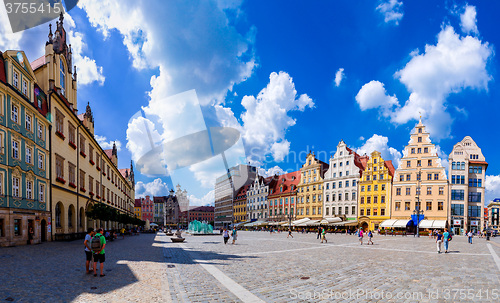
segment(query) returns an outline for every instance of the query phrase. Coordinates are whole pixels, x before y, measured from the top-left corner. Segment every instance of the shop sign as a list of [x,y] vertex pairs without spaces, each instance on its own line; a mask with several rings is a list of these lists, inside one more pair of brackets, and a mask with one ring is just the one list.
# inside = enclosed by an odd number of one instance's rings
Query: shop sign
[[453,220],[454,223],[452,223],[456,226],[460,226],[461,224],[461,220]]
[[470,224],[472,226],[478,226],[478,221],[471,221]]

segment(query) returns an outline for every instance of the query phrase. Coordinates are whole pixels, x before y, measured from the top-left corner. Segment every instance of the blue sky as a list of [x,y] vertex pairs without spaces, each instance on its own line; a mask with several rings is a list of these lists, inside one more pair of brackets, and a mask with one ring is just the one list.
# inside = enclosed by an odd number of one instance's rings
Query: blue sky
[[[495,157],[500,144],[495,139],[499,99],[497,47],[500,43],[496,30],[499,26],[495,13],[500,5],[495,1],[313,1],[90,1],[84,0],[64,19],[74,50],[79,77],[79,110],[83,111],[87,101],[91,104],[96,119],[96,132],[105,148],[114,140],[120,143],[119,164],[124,167],[139,159],[152,148],[144,127],[148,124],[154,146],[168,146],[168,142],[212,126],[229,126],[239,130],[242,137],[226,154],[230,165],[248,161],[261,167],[262,174],[299,169],[305,151],[314,150],[325,162],[341,139],[362,154],[377,149],[387,158],[397,161],[420,114],[445,164],[453,145],[468,135],[476,141],[489,163],[486,182],[488,199],[500,196],[500,161]],[[224,171],[223,159],[216,157],[179,170],[158,173],[145,166],[142,174],[138,174],[137,195],[164,195],[174,182],[187,189],[193,205],[213,202],[213,183]],[[0,29],[0,49],[24,49],[31,61],[42,55],[48,28],[46,24],[18,34],[11,34],[2,6]]]

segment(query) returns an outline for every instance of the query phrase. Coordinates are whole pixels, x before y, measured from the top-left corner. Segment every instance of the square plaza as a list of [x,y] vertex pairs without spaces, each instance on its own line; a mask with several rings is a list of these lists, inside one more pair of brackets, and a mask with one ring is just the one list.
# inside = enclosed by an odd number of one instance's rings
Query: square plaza
[[5,248],[0,251],[0,257],[3,261],[3,273],[0,279],[0,299],[13,302],[322,302],[365,302],[468,302],[475,301],[498,302],[500,287],[500,239],[474,238],[473,244],[467,244],[467,237],[455,236],[450,243],[450,254],[437,254],[435,239],[427,237],[416,238],[412,237],[374,235],[374,245],[360,245],[356,235],[327,234],[328,243],[321,244],[314,233],[293,233],[294,238],[287,238],[287,233],[278,233],[241,231],[235,245],[224,244],[221,236],[186,236],[186,243],[173,243],[162,233],[127,237],[109,242],[106,248],[105,279],[85,274],[83,246],[80,241],[47,243],[43,245]]

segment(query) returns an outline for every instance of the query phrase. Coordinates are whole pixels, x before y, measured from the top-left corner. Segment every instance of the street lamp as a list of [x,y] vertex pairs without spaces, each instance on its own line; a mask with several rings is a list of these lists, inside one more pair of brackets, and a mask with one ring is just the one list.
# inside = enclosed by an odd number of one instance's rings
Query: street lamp
[[417,237],[419,237],[419,227],[420,215],[423,214],[423,211],[420,210],[418,206],[416,206],[416,208],[413,212],[415,216],[416,214],[417,222]]

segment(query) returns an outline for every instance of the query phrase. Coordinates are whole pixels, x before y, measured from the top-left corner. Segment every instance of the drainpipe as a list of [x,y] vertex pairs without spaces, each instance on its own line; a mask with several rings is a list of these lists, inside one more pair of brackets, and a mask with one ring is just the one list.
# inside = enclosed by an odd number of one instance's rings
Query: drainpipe
[[[51,120],[49,124],[48,122],[48,126],[47,130],[48,134],[49,162],[49,196],[50,219],[48,223],[51,227],[51,231],[50,235],[51,241],[54,241],[54,227],[52,223],[54,216],[52,205],[52,196],[53,198],[52,191],[52,144],[52,122]],[[52,92],[48,94],[48,112],[51,113],[51,100]]]

